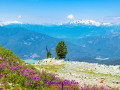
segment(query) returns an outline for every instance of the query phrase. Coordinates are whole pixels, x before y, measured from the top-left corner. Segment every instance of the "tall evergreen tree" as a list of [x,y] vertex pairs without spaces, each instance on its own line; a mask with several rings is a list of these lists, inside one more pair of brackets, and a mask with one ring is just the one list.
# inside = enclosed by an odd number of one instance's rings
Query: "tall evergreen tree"
[[49,49],[49,52],[46,46],[47,55],[47,59],[50,58],[51,58],[51,53]]
[[61,59],[65,58],[67,53],[68,53],[67,48],[67,47],[64,42],[65,41],[62,41],[58,43],[55,49],[57,58],[60,59]]

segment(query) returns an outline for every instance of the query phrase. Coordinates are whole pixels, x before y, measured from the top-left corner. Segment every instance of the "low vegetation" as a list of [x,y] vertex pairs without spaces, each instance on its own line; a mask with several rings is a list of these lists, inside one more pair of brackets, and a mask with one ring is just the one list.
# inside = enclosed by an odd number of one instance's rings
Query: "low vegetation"
[[[57,77],[55,77],[55,75],[51,73],[48,73],[44,71],[40,72],[36,69],[31,64],[27,64],[27,66],[24,61],[21,60],[10,51],[7,49],[2,48],[4,47],[0,47],[0,89],[7,90],[7,89],[18,90],[37,90],[35,89],[42,90],[55,90],[56,88],[58,89],[62,88],[61,85],[63,82],[64,86],[68,84],[64,84],[67,82],[65,81],[70,82],[70,81],[65,80],[67,81],[61,79]],[[70,88],[73,90],[77,90],[77,83],[72,84],[70,83],[69,86],[71,87],[63,87],[64,90],[68,90]],[[59,85],[61,87],[55,87]]]
[[62,69],[60,68],[64,68],[64,64],[60,65],[33,65],[36,67],[41,69],[45,69],[47,71],[58,71]]
[[[57,90],[55,89],[62,90],[89,90],[110,90],[103,87],[91,86],[87,86],[87,85],[79,87],[77,81],[76,83],[73,79],[72,81],[60,79],[61,78],[55,77],[56,76],[52,73],[50,73],[43,71],[41,72],[32,65],[30,64],[26,64],[24,61],[20,60],[20,58],[15,55],[9,50],[2,47],[0,47],[0,90],[5,90],[9,89],[10,90]],[[53,68],[52,67],[57,70],[64,66],[59,66],[58,68],[55,66],[50,66],[49,68],[45,68],[48,70]],[[42,68],[42,64],[41,66],[38,68]]]

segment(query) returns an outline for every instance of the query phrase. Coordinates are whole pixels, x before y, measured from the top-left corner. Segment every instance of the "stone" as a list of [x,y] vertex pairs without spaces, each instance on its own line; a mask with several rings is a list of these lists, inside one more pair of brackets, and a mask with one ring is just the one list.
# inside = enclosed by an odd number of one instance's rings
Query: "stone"
[[3,58],[1,57],[0,57],[1,60]]

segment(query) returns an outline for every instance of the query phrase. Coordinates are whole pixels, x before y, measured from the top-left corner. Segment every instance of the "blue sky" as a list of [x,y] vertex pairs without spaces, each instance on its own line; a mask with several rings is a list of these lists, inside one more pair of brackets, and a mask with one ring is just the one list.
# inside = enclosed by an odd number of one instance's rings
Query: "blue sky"
[[[36,24],[47,23],[51,23],[49,24],[64,22],[72,20],[85,20],[90,19],[102,22],[110,22],[119,23],[120,21],[120,0],[0,0],[0,21],[18,21],[26,23],[32,23]],[[74,17],[69,17],[67,16],[71,15]]]

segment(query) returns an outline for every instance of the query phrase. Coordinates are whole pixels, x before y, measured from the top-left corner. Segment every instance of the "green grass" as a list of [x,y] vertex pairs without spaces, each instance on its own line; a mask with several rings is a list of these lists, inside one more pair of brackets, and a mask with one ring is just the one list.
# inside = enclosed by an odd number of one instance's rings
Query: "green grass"
[[86,72],[87,76],[88,76],[92,78],[93,75],[93,78],[99,78],[97,79],[105,78],[107,82],[109,82],[113,79],[120,80],[120,76],[118,75],[105,74],[101,73],[96,73],[92,71],[87,71],[89,70],[85,71],[73,69],[70,70],[74,71],[78,73],[85,74]]
[[55,72],[59,71],[59,70],[64,68],[65,64],[59,65],[53,65],[50,64],[46,65],[33,65],[33,66],[41,69],[45,69],[47,71],[55,71]]
[[77,72],[81,72],[91,74],[103,76],[109,77],[107,76],[112,77],[117,77],[115,78],[120,79],[120,76],[118,75],[105,74],[101,73],[97,73],[90,71],[86,71],[76,70]]

